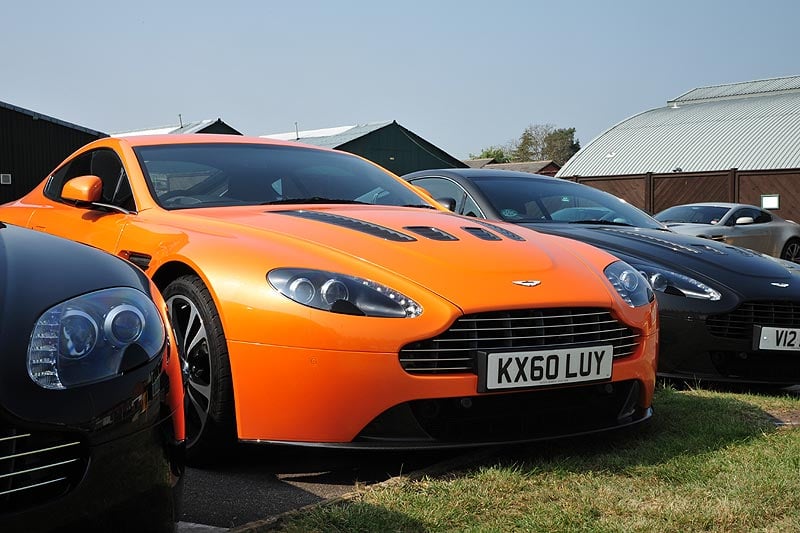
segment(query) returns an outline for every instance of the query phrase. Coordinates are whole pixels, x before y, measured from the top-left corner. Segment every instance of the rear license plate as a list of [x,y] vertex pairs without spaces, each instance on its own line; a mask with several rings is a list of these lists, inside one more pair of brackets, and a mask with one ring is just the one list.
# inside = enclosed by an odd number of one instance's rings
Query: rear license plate
[[756,326],[755,331],[758,341],[758,350],[764,350],[800,351],[800,329],[769,327],[762,327]]
[[574,383],[609,379],[612,375],[613,359],[613,345],[602,345],[531,351],[499,352],[491,352],[483,354],[485,363],[480,365],[480,383],[486,386],[482,391],[488,391]]

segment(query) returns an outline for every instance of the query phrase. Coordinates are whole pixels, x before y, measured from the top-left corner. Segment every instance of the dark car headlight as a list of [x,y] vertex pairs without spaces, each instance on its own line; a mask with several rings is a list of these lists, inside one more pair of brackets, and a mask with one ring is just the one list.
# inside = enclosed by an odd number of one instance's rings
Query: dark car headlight
[[310,269],[292,268],[281,268],[270,271],[267,276],[269,283],[283,295],[298,303],[321,310],[345,314],[374,317],[411,318],[418,316],[422,313],[422,308],[415,301],[393,289],[369,280],[337,273]]
[[652,302],[654,298],[654,294],[649,284],[639,271],[623,261],[616,261],[608,266],[604,271],[607,278],[618,293],[627,304],[633,307],[638,307]]
[[668,269],[647,264],[634,264],[635,267],[646,277],[652,288],[656,291],[677,296],[713,301],[717,301],[721,299],[721,293],[708,285],[693,278]]
[[111,288],[79,296],[48,309],[36,322],[30,339],[27,356],[28,373],[35,383],[46,389],[65,389],[109,379],[155,358],[163,348],[166,339],[165,327],[157,307],[145,294],[132,288]]

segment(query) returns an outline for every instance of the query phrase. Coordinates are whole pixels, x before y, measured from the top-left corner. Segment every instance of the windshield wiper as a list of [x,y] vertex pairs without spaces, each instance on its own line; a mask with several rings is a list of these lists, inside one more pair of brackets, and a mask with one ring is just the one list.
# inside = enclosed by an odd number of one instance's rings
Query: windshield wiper
[[582,224],[603,225],[624,226],[629,227],[633,227],[633,225],[628,223],[612,221],[594,220],[579,220],[575,221],[570,221],[569,224]]
[[292,204],[365,204],[367,203],[355,200],[336,199],[314,196],[316,197],[302,198],[287,198],[278,200],[263,202],[258,205],[269,205]]
[[401,207],[421,208],[430,209],[436,209],[435,207],[427,204],[406,204]]

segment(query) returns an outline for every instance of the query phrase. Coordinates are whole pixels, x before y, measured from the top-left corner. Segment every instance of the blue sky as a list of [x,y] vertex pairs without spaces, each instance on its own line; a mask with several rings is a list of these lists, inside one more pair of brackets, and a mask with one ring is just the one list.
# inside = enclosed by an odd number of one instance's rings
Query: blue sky
[[157,127],[202,119],[219,118],[245,134],[256,135],[308,129],[395,120],[460,159],[515,138],[531,123],[574,128],[582,145],[623,119],[658,106],[694,87],[800,74],[800,3],[794,0],[588,1],[366,1],[154,1],[120,2],[96,1],[44,2],[16,0],[2,8],[0,39],[0,100],[104,132]]

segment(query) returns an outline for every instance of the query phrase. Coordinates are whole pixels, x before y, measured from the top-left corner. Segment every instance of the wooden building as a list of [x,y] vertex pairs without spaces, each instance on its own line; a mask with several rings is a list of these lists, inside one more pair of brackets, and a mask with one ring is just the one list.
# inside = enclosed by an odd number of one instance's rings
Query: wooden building
[[703,201],[739,202],[762,206],[762,197],[774,201],[777,195],[779,208],[773,210],[784,218],[800,221],[800,76],[794,76],[696,88],[668,101],[666,106],[642,112],[622,121],[588,143],[562,167],[556,176],[587,184],[608,191],[651,213],[655,213],[673,205]]
[[556,162],[549,160],[503,163],[497,163],[494,158],[484,158],[480,159],[475,159],[465,160],[464,163],[471,168],[475,168],[498,169],[539,174],[549,176],[555,176],[561,167]]
[[6,103],[0,101],[0,204],[19,198],[34,188],[60,163],[74,151],[83,145],[108,134],[96,131]]

